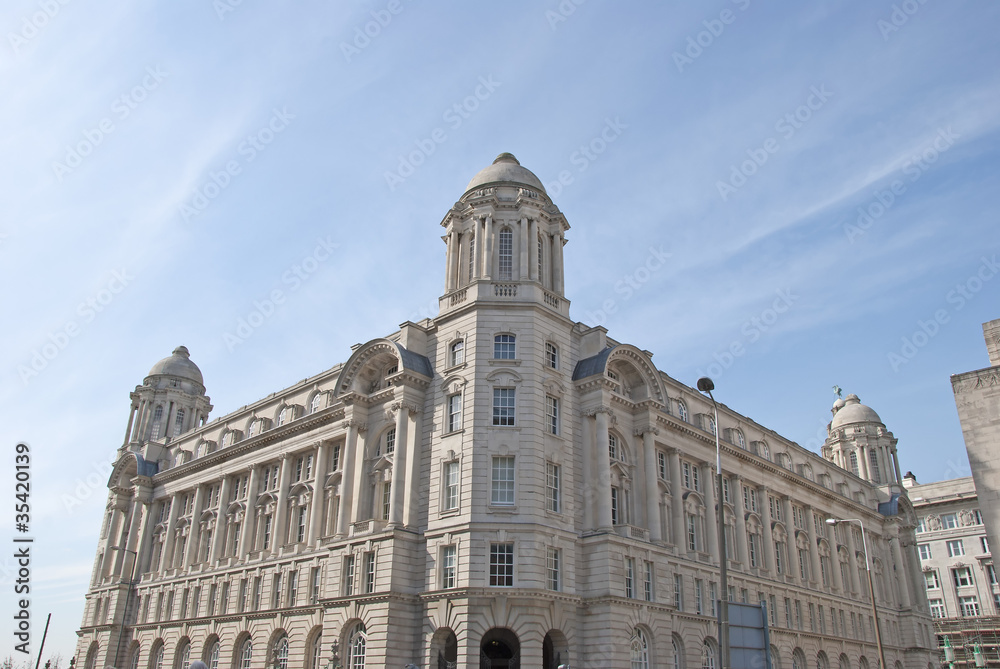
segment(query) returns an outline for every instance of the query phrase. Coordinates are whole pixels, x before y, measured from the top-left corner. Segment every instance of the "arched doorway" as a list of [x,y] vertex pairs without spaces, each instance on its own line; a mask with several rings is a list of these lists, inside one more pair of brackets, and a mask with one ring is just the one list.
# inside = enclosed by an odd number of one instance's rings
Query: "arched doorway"
[[457,638],[453,630],[449,628],[439,628],[435,633],[432,639],[431,648],[431,667],[434,669],[456,669],[458,665],[457,660],[458,649],[457,642]]
[[503,628],[493,628],[483,635],[481,648],[480,669],[520,669],[519,639],[511,630]]
[[550,630],[545,636],[543,640],[543,669],[557,669],[560,665],[569,663],[568,643],[565,636],[559,630]]

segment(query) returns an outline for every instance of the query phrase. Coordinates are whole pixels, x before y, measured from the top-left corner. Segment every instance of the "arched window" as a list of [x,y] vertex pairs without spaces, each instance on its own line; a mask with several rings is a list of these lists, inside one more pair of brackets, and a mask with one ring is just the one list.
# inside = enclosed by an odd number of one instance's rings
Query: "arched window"
[[322,653],[322,634],[317,634],[315,638],[311,643],[308,655],[310,662],[308,669],[324,669],[321,661]]
[[179,409],[176,413],[175,421],[172,436],[176,437],[182,434],[185,415],[185,409]]
[[387,455],[392,454],[394,450],[396,438],[396,431],[395,427],[390,427],[384,434],[382,439],[380,441],[380,446],[376,452],[376,456],[383,454]]
[[220,656],[221,647],[220,643],[217,639],[212,645],[208,654],[207,659],[208,669],[218,669]]
[[620,452],[619,444],[617,436],[613,434],[609,434],[609,456],[611,460],[618,460]]
[[185,640],[181,642],[181,644],[175,654],[176,659],[175,664],[177,669],[188,669],[190,665],[191,646],[190,642]]
[[278,415],[277,422],[277,426],[283,426],[287,421],[289,411],[288,407],[283,407],[280,411]]
[[162,642],[154,649],[150,659],[150,669],[163,669],[164,649]]
[[512,247],[513,241],[513,234],[510,228],[505,227],[499,231],[498,242],[499,280],[508,281],[512,279],[512,265],[513,251]]
[[649,669],[649,660],[648,643],[644,634],[638,627],[634,632],[631,641],[631,669]]
[[140,655],[140,647],[137,645],[132,654],[129,665],[130,669],[138,669],[139,665]]
[[543,271],[544,267],[543,263],[544,249],[543,239],[541,235],[539,235],[537,241],[537,273],[538,281],[544,285],[544,275]]
[[252,655],[253,657],[252,648],[252,639],[247,637],[244,641],[240,649],[239,658],[239,662],[236,669],[251,669]]
[[792,659],[792,669],[807,669],[806,666],[805,657],[803,652],[800,648],[796,648],[793,652]]
[[470,282],[473,280],[475,263],[475,232],[469,234],[469,249],[468,278]]
[[161,432],[163,413],[163,406],[157,406],[154,411],[150,438],[153,440],[159,439]]
[[713,435],[717,435],[717,425],[714,417],[710,416],[708,418],[708,424],[709,430]]
[[685,422],[689,422],[689,414],[686,405],[682,400],[678,400],[678,415],[681,420]]
[[97,642],[93,642],[88,650],[85,662],[85,669],[95,669],[99,650],[99,646]]
[[261,422],[257,419],[252,420],[248,430],[248,437],[252,437],[260,432]]
[[746,443],[744,435],[740,429],[734,429],[734,434],[736,442],[736,445],[745,450],[746,448]]
[[275,664],[271,665],[277,669],[288,669],[288,657],[289,645],[287,635],[282,635],[275,644],[274,654]]
[[672,639],[672,665],[671,669],[683,669],[683,657],[682,646],[675,635]]
[[348,647],[348,662],[347,669],[364,669],[365,665],[366,647],[366,630],[363,623],[358,623],[353,630],[349,638]]
[[317,393],[313,397],[310,404],[310,413],[314,413],[320,410],[323,397],[323,393]]
[[849,463],[850,471],[856,476],[860,476],[859,467],[859,463],[857,453],[852,450],[849,455]]
[[869,467],[872,481],[877,484],[881,484],[881,477],[878,454],[876,449],[873,448],[869,450]]
[[508,359],[512,360],[516,358],[516,337],[512,334],[500,334],[495,336],[494,341],[494,359]]
[[556,346],[550,342],[546,342],[545,347],[545,354],[546,352],[545,362],[547,366],[553,369],[558,369],[558,350]]
[[716,663],[715,664],[716,653],[710,641],[706,639],[703,644],[701,665],[703,669],[715,669]]
[[456,366],[464,363],[464,341],[459,340],[453,343],[450,348],[450,366]]

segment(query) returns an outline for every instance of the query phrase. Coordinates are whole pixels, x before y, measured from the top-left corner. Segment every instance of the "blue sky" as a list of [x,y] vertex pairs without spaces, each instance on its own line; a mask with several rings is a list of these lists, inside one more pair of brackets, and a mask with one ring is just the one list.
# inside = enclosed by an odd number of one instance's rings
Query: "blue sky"
[[[352,344],[393,332],[401,321],[433,315],[445,276],[440,220],[476,172],[506,150],[539,176],[572,225],[566,250],[566,289],[575,319],[608,327],[613,338],[652,351],[660,369],[691,386],[702,373],[715,376],[719,401],[809,448],[818,449],[837,384],[874,408],[899,440],[901,463],[923,482],[969,473],[948,375],[988,366],[980,323],[1000,317],[996,197],[1000,190],[999,6],[972,2],[770,3],[749,0],[690,3],[513,2],[494,4],[367,1],[274,3],[226,0],[131,5],[13,0],[3,10],[0,194],[0,274],[6,326],[0,329],[3,471],[12,472],[14,443],[25,440],[33,448],[34,630],[38,641],[46,612],[54,612],[47,649],[71,655],[107,492],[91,487],[125,434],[129,393],[155,362],[183,343],[203,371],[217,417],[346,359]],[[226,339],[275,288],[287,299],[243,342]],[[319,245],[336,247],[323,262],[306,261]],[[15,535],[11,512],[0,517],[3,536]],[[667,256],[662,268],[647,271],[649,258]],[[12,640],[4,633],[0,654],[11,652]],[[0,580],[11,588],[8,558]]]

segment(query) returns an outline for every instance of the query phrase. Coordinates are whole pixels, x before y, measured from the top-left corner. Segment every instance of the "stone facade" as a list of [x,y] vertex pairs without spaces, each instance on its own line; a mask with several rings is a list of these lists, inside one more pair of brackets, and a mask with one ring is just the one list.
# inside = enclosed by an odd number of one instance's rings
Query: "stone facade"
[[1000,541],[1000,318],[983,324],[984,336],[991,367],[951,376],[951,380],[960,422],[989,540],[995,545]]
[[[210,422],[201,374],[182,348],[157,365],[134,393],[129,426],[109,482],[108,513],[100,538],[78,646],[81,666],[167,669],[201,658],[214,668],[326,667],[335,641],[345,667],[492,667],[691,668],[717,666],[715,613],[720,555],[714,509],[724,504],[732,600],[768,605],[775,668],[864,669],[877,664],[862,537],[855,524],[827,525],[825,518],[860,519],[868,533],[886,658],[893,669],[929,669],[933,634],[914,537],[917,516],[899,479],[895,440],[874,412],[853,396],[838,401],[822,458],[723,405],[716,427],[709,399],[655,367],[649,352],[570,319],[563,283],[563,248],[569,225],[535,175],[504,153],[475,177],[441,223],[446,244],[445,287],[439,315],[356,347],[346,362]],[[724,486],[714,486],[715,431],[721,430]],[[850,453],[867,463],[852,471]]]

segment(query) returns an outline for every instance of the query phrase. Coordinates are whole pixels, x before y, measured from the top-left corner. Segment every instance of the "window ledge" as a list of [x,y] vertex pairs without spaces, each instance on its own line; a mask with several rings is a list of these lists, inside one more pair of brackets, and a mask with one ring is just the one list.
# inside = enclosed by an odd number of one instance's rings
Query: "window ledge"
[[458,364],[449,366],[442,370],[442,374],[447,374],[455,372],[462,369],[466,368],[468,363],[464,361]]
[[487,513],[517,513],[517,505],[505,505],[489,504],[487,507]]
[[464,433],[464,428],[461,428],[456,430],[448,432],[443,432],[441,435],[442,438],[460,434]]
[[487,360],[487,363],[492,366],[520,366],[522,361],[519,359],[502,359],[492,358]]

